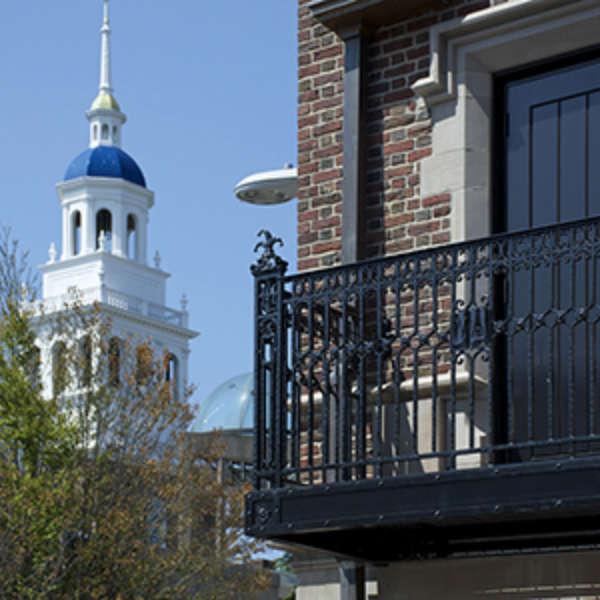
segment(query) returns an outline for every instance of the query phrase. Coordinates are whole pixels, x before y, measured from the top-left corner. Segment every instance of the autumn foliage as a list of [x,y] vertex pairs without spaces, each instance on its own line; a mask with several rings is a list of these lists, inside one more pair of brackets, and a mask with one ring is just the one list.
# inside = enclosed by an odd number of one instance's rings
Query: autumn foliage
[[[0,366],[0,600],[70,600],[213,599],[254,598],[265,576],[249,565],[255,548],[241,533],[243,488],[215,476],[221,450],[217,437],[199,448],[187,435],[193,415],[189,405],[191,389],[184,384],[165,377],[168,356],[155,350],[150,340],[112,338],[111,325],[98,306],[81,306],[76,298],[59,314],[45,315],[31,297],[25,259],[6,233],[0,241]],[[56,345],[52,365],[41,364],[39,344]]]

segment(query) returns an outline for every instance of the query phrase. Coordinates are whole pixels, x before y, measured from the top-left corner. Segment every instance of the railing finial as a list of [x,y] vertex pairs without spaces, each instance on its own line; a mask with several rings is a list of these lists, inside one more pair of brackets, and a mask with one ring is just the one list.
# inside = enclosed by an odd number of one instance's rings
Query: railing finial
[[255,253],[262,249],[262,253],[255,264],[251,266],[251,271],[253,275],[258,275],[269,272],[278,271],[282,274],[287,270],[288,263],[275,253],[274,248],[276,244],[283,246],[284,244],[281,238],[275,237],[267,230],[263,229],[258,233],[258,237],[264,236],[264,240],[258,242],[254,249]]

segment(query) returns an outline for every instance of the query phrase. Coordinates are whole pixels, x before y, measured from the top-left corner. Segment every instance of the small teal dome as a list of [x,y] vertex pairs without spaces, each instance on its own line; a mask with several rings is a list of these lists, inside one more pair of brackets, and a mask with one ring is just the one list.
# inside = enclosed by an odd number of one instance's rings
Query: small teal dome
[[120,178],[146,188],[146,181],[140,168],[132,157],[120,149],[114,146],[101,146],[88,149],[74,159],[68,168],[64,178],[65,181],[85,176],[98,177]]
[[200,404],[198,413],[191,427],[191,431],[197,433],[206,433],[216,429],[226,431],[249,430],[253,428],[254,398],[254,389],[253,373],[246,373],[232,378],[219,386]]

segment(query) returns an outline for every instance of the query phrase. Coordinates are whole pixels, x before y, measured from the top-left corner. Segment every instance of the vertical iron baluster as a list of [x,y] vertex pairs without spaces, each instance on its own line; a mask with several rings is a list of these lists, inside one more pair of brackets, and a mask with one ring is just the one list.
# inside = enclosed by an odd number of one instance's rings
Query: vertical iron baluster
[[[554,363],[555,359],[554,352],[555,338],[559,339],[558,330],[549,328],[548,333],[548,358],[547,381],[547,439],[552,440],[554,436],[554,416],[555,390]],[[560,305],[560,292],[558,272],[560,268],[560,255],[552,248],[550,252],[551,258],[550,264],[551,274],[551,302],[550,306],[552,310],[556,311]],[[554,236],[555,241],[559,239],[559,233]],[[555,394],[559,398],[561,394]],[[556,243],[552,245],[556,247]]]
[[[590,345],[588,353],[589,389],[589,434],[593,435],[597,434],[596,417],[597,361],[596,357],[597,345],[596,323],[591,318],[587,328],[591,330],[588,340]],[[600,247],[598,243],[598,225],[594,224],[590,226],[591,243],[591,275],[589,270],[588,277],[592,276],[590,286],[591,292],[591,296],[589,305],[592,309],[597,306],[597,272],[598,264],[597,260]]]
[[431,332],[436,338],[435,344],[430,344],[432,356],[432,386],[431,429],[432,433],[431,450],[433,453],[437,453],[437,440],[438,430],[437,426],[438,412],[438,400],[437,396],[438,380],[438,347],[439,343],[438,304],[438,257],[444,251],[440,251],[432,256],[430,265],[431,271],[431,278],[432,328]]
[[475,391],[474,387],[475,379],[475,364],[477,353],[472,346],[477,336],[475,329],[479,322],[479,317],[477,305],[477,292],[476,287],[477,277],[477,250],[476,246],[472,246],[468,254],[469,265],[468,270],[470,281],[470,307],[471,318],[469,324],[469,334],[468,341],[470,353],[467,355],[469,366],[468,416],[469,422],[469,448],[473,449],[475,445]]
[[592,263],[594,251],[594,247],[591,236],[592,236],[593,226],[587,226],[583,238],[583,243],[588,245],[589,254],[586,255],[584,261],[584,278],[585,282],[584,301],[586,312],[585,334],[586,340],[586,346],[585,350],[587,371],[585,379],[587,414],[585,433],[588,437],[592,435],[591,424],[591,420],[592,410],[590,404],[590,394],[591,382],[590,378],[591,370],[589,366],[593,349],[591,345],[591,312],[590,310],[593,305],[591,301],[591,284],[590,282],[593,278],[590,273],[590,267]]
[[[497,339],[496,320],[498,315],[496,306],[497,296],[495,293],[496,278],[501,271],[495,269],[500,266],[502,258],[499,250],[499,246],[491,245],[488,249],[487,286],[487,295],[489,306],[489,314],[492,322],[489,325],[490,338],[488,348],[490,354],[489,356],[487,372],[487,384],[486,388],[487,396],[487,445],[485,449],[487,460],[487,464],[490,465],[494,462],[493,457],[492,448],[494,436],[494,417],[493,396],[494,384],[497,376],[495,368],[496,358],[494,354]],[[482,448],[482,460],[484,450]]]
[[[360,479],[366,477],[366,439],[367,435],[366,368],[366,343],[366,313],[367,309],[366,302],[366,287],[364,277],[364,267],[358,269],[358,278],[357,285],[359,305],[358,320],[358,332],[360,349],[359,353],[358,392],[356,400],[356,435],[357,439],[356,444],[355,460],[359,465],[356,471],[356,477]],[[351,418],[351,423],[355,420]]]
[[507,262],[508,264],[506,276],[508,287],[505,300],[506,300],[506,370],[505,375],[507,379],[506,392],[506,421],[507,441],[510,445],[515,442],[514,408],[513,404],[514,400],[513,354],[514,342],[511,332],[514,334],[514,323],[516,319],[514,312],[514,305],[515,275],[514,270],[515,250],[513,237],[507,240]]
[[[456,371],[457,361],[460,355],[460,350],[457,350],[455,344],[451,342],[450,397],[450,428],[447,453],[448,459],[446,467],[452,471],[455,467],[456,453]],[[456,248],[453,248],[451,252],[451,260],[452,266],[449,280],[451,291],[451,314],[450,332],[451,337],[455,327],[456,313],[458,309],[457,300],[457,288],[459,273],[459,254]]]
[[418,434],[419,433],[418,412],[419,407],[418,403],[419,397],[419,373],[418,369],[419,363],[420,338],[419,323],[419,282],[418,278],[419,264],[419,259],[417,256],[413,261],[412,279],[413,293],[413,334],[412,339],[413,349],[413,388],[412,392],[413,396],[412,401],[413,406],[412,441],[412,452],[414,456],[418,457],[419,453]]
[[328,280],[326,280],[322,305],[323,315],[323,330],[322,365],[323,375],[322,373],[323,388],[321,424],[322,444],[321,456],[322,468],[322,481],[327,482],[327,466],[330,461],[329,419],[330,417],[330,393],[331,379],[329,355],[331,343],[330,340],[330,308],[331,297],[327,295],[328,287]]
[[[573,325],[569,330],[568,357],[568,381],[568,413],[567,417],[568,421],[569,453],[571,457],[575,456],[575,444],[574,440],[575,434],[575,350],[575,328]],[[576,308],[576,282],[575,229],[571,228],[568,233],[569,241],[568,248],[570,268],[570,308]]]
[[341,349],[340,372],[340,378],[338,382],[338,412],[337,417],[340,422],[336,427],[335,454],[338,468],[336,470],[336,477],[338,481],[345,479],[345,472],[343,466],[346,461],[348,451],[346,433],[348,425],[347,411],[348,397],[349,393],[348,388],[350,377],[348,355],[351,342],[348,319],[348,303],[351,297],[348,293],[349,283],[349,269],[343,270],[342,285],[343,292],[342,301],[341,332],[341,338],[339,346]]
[[301,351],[301,328],[298,316],[299,306],[295,301],[295,285],[292,288],[292,299],[290,300],[291,312],[291,321],[290,325],[292,334],[291,353],[291,376],[292,390],[291,401],[292,421],[291,466],[295,474],[295,483],[300,484],[301,436],[301,390],[297,379],[298,359],[298,355]]
[[528,291],[529,304],[528,327],[527,373],[528,377],[527,386],[527,441],[531,444],[534,439],[533,427],[534,413],[534,395],[535,391],[534,380],[534,329],[533,325],[535,310],[535,271],[534,266],[535,250],[534,246],[535,242],[535,236],[529,236],[529,249],[528,260],[529,264]]
[[375,308],[376,314],[376,341],[377,363],[377,405],[375,419],[375,430],[373,433],[374,441],[375,477],[382,477],[382,429],[383,393],[383,373],[384,363],[383,359],[384,323],[384,319],[382,313],[385,309],[384,303],[385,301],[382,297],[382,288],[384,281],[382,263],[378,263],[376,269],[376,304]]
[[284,478],[282,472],[287,463],[287,437],[286,433],[287,417],[287,318],[284,302],[284,277],[279,277],[275,288],[276,322],[274,350],[272,358],[274,374],[272,378],[273,390],[273,404],[272,408],[274,415],[272,438],[274,442],[275,476],[275,488],[283,487]]
[[261,489],[262,485],[262,478],[260,474],[263,468],[264,454],[264,424],[263,420],[264,410],[264,349],[262,336],[260,315],[262,311],[262,292],[265,284],[255,277],[254,284],[254,387],[255,392],[254,415],[254,432],[253,457],[254,469],[253,484],[255,489]]
[[308,278],[309,286],[307,307],[308,313],[308,375],[307,379],[308,389],[307,440],[308,443],[307,454],[307,464],[310,484],[314,484],[314,379],[314,355],[315,351],[314,344],[314,280],[312,275]]
[[[400,387],[402,379],[401,364],[401,356],[402,350],[401,348],[396,351],[396,356],[393,362],[394,368],[394,380],[393,393],[394,397],[393,414],[393,448],[397,454],[400,449]],[[394,265],[394,281],[395,303],[394,307],[395,315],[396,338],[401,338],[402,327],[401,304],[401,295],[402,289],[400,273],[401,260],[397,260]],[[399,463],[394,463],[394,467],[392,475],[396,475]]]

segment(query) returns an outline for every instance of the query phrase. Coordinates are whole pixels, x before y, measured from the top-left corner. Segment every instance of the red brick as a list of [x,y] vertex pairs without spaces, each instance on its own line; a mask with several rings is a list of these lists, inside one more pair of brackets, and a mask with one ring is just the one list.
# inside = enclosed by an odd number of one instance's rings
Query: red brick
[[397,215],[386,217],[384,220],[384,225],[386,228],[406,224],[414,221],[414,213],[410,212],[406,213],[402,213]]
[[411,60],[429,55],[430,52],[429,45],[425,45],[414,49],[408,50],[406,53],[407,58]]
[[317,148],[318,148],[318,144],[317,140],[307,140],[309,141],[304,141],[298,145],[298,151],[301,152],[305,152],[313,150]]
[[314,269],[318,267],[319,263],[318,259],[314,258],[310,258],[312,259],[307,259],[298,261],[298,269],[301,271],[309,269]]
[[422,223],[413,225],[408,228],[408,233],[412,236],[417,236],[424,233],[433,232],[439,230],[440,226],[439,221],[430,221]]
[[343,49],[342,45],[338,43],[334,46],[321,50],[314,52],[314,60],[317,61],[323,60],[323,59],[337,56],[343,53]]
[[433,215],[437,218],[441,217],[446,216],[451,213],[451,209],[449,205],[444,205],[446,206],[440,206],[434,209]]
[[334,121],[324,125],[314,128],[314,134],[318,136],[322,134],[341,130],[343,126],[342,121]]
[[313,75],[320,74],[320,65],[316,64],[313,64],[308,66],[300,68],[298,72],[298,78],[304,78]]
[[316,22],[311,16],[310,18],[300,19],[298,22],[298,29],[301,30],[309,28],[313,26]]
[[309,174],[314,173],[318,171],[318,165],[317,161],[312,163],[302,164],[298,166],[298,175],[300,176]]
[[428,207],[441,204],[450,202],[450,194],[446,193],[445,194],[441,194],[428,197],[423,199],[422,204],[423,207]]
[[410,98],[414,95],[411,89],[404,89],[402,90],[395,91],[388,94],[384,95],[383,100],[384,103],[388,103],[395,102]]
[[383,49],[386,53],[392,52],[398,50],[407,48],[413,45],[413,37],[406,37],[401,39],[397,40],[384,44]]
[[298,100],[300,103],[305,102],[310,102],[319,98],[319,92],[316,90],[312,90],[310,91],[304,92],[300,94]]
[[389,65],[390,60],[389,57],[382,57],[375,60],[370,60],[368,63],[368,71],[373,72],[382,68],[384,68]]
[[344,102],[342,97],[334,97],[324,100],[322,100],[313,104],[313,110],[318,111],[323,109],[335,107],[340,105]]
[[[395,241],[386,245],[386,248],[389,253],[402,252],[408,251],[414,247],[414,240],[409,238],[410,239],[404,239],[399,241]],[[408,324],[412,325],[412,321]]]
[[386,78],[390,78],[410,73],[414,71],[415,67],[414,63],[406,63],[404,64],[387,70],[382,74]]
[[325,84],[330,83],[338,82],[343,80],[342,71],[335,71],[330,73],[316,77],[315,76],[314,82],[315,86],[320,86]]
[[305,233],[298,236],[298,244],[309,244],[318,240],[318,233],[316,232],[307,232],[309,233]]
[[408,156],[408,160],[411,162],[422,159],[423,158],[431,155],[432,153],[432,149],[430,148],[424,148],[410,153]]
[[391,178],[394,177],[402,177],[411,174],[413,170],[413,166],[412,165],[399,168],[388,170],[386,172],[386,176]]
[[427,121],[428,122],[420,123],[408,129],[408,136],[417,136],[425,132],[431,132],[431,124]]
[[338,225],[340,224],[340,219],[337,215],[329,218],[318,221],[313,222],[313,229],[318,230]]
[[312,126],[317,124],[319,120],[318,115],[310,115],[310,116],[302,118],[298,120],[298,127],[302,129],[303,128],[308,126]]
[[430,27],[438,22],[438,16],[433,16],[431,17],[426,17],[408,24],[407,27],[407,31],[409,32]]
[[432,243],[435,244],[440,244],[449,243],[450,241],[450,232],[441,232],[443,233],[439,233],[432,236]]
[[315,183],[319,183],[332,180],[336,178],[341,177],[341,170],[337,169],[332,169],[334,170],[322,171],[313,176],[313,180]]
[[384,155],[388,155],[392,154],[406,151],[414,149],[414,140],[407,140],[401,142],[390,144],[385,145],[384,150]]
[[314,219],[318,217],[318,212],[317,210],[314,210],[310,211],[300,212],[298,215],[298,221],[306,221]]
[[316,159],[324,158],[332,156],[339,154],[343,151],[343,146],[339,144],[337,145],[333,145],[323,149],[315,151],[312,156]]
[[314,244],[311,250],[313,255],[318,254],[322,254],[328,252],[339,250],[341,247],[341,241],[332,241],[330,242]]

